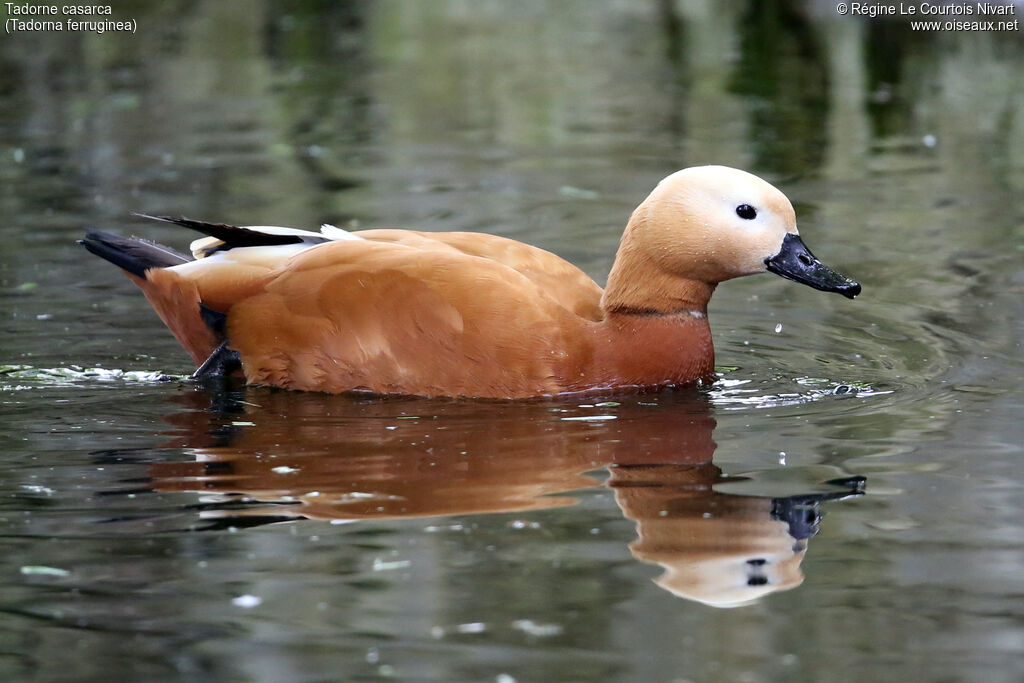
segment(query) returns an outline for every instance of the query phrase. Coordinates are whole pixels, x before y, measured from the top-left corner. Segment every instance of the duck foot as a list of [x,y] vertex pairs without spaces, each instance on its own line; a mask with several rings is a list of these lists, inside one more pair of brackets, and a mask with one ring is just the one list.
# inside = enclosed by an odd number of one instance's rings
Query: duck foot
[[231,374],[241,369],[241,359],[238,351],[228,348],[228,341],[223,341],[211,354],[193,374],[191,378],[205,382],[211,380],[225,382]]

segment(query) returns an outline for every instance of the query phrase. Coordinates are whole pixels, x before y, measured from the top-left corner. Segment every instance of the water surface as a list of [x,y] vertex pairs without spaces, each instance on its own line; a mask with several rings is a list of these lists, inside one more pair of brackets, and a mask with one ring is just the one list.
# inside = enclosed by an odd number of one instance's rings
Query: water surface
[[[1024,674],[1021,385],[1024,68],[1019,33],[914,33],[900,20],[839,18],[830,3],[652,2],[573,3],[126,3],[115,10],[138,21],[138,34],[5,36],[0,42],[0,321],[0,548],[0,677],[11,680],[308,680],[653,681],[700,680],[1019,680]],[[710,388],[580,399],[490,402],[311,395],[251,388],[217,394],[185,382],[189,361],[129,281],[73,243],[87,227],[139,234],[182,247],[193,237],[131,218],[133,210],[230,222],[489,231],[552,249],[603,282],[630,210],[671,170],[703,162],[741,166],[778,184],[796,204],[801,232],[817,256],[865,285],[853,303],[766,275],[723,284],[710,305],[720,379]]]

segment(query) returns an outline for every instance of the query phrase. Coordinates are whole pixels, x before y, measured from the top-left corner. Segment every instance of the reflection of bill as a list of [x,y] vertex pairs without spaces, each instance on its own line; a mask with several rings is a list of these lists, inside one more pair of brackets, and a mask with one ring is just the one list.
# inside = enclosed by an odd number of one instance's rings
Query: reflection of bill
[[[817,501],[859,493],[864,479],[854,476],[833,493],[786,498],[754,497],[717,492],[711,488],[723,478],[712,462],[714,421],[707,402],[701,394],[661,394],[657,406],[634,401],[603,408],[558,402],[499,403],[410,399],[358,400],[343,396],[250,391],[245,402],[221,402],[216,411],[189,409],[166,418],[180,430],[166,448],[184,448],[196,459],[191,462],[161,462],[151,465],[153,489],[244,495],[252,505],[209,508],[205,516],[218,525],[240,526],[292,518],[347,520],[521,512],[575,504],[569,493],[599,484],[585,472],[609,468],[608,484],[625,516],[637,523],[638,540],[630,545],[635,558],[666,568],[657,584],[679,596],[713,605],[734,606],[799,584],[806,539],[817,532]],[[210,400],[208,394],[199,391],[184,398],[197,408]],[[615,420],[577,419],[600,413]]]

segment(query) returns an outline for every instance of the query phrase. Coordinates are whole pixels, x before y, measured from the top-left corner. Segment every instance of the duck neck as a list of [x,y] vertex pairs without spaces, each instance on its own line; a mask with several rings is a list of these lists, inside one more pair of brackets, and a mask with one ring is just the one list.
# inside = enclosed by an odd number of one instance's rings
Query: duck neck
[[602,308],[606,317],[622,314],[633,315],[637,314],[648,315],[675,316],[682,314],[700,318],[706,317],[708,303],[716,285],[683,278],[674,278],[659,282],[651,282],[651,277],[647,274],[647,282],[639,283],[610,279],[602,299]]
[[635,214],[623,238],[602,297],[601,305],[606,317],[619,313],[639,313],[647,315],[674,315],[684,312],[705,317],[708,303],[717,284],[671,274],[660,267],[649,255],[638,249],[634,242],[631,229],[637,218]]
[[710,327],[707,318],[707,306],[716,285],[697,278],[679,276],[668,270],[651,255],[659,253],[657,249],[642,248],[636,236],[637,229],[645,227],[647,212],[643,204],[633,215],[623,237],[601,301],[604,317],[596,328],[596,365],[611,384],[649,386],[687,383],[713,374],[714,353]]

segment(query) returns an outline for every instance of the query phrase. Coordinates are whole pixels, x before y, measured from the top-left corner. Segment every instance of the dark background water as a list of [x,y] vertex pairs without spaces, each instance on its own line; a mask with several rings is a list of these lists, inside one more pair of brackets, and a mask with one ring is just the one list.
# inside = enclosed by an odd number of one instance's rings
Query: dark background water
[[[905,18],[838,17],[832,2],[603,2],[121,2],[113,18],[136,20],[137,33],[0,34],[0,449],[0,676],[7,680],[464,680],[503,681],[1020,680],[1024,675],[1021,379],[1024,98],[1021,32],[914,32]],[[722,285],[710,306],[722,378],[711,389],[581,400],[512,403],[335,397],[252,389],[224,396],[184,383],[189,361],[128,281],[73,243],[87,227],[138,234],[183,247],[193,236],[138,221],[131,210],[241,223],[491,231],[554,250],[603,282],[629,212],[669,171],[706,162],[745,167],[779,185],[795,202],[802,234],[819,257],[865,284],[854,303],[765,275]]]

